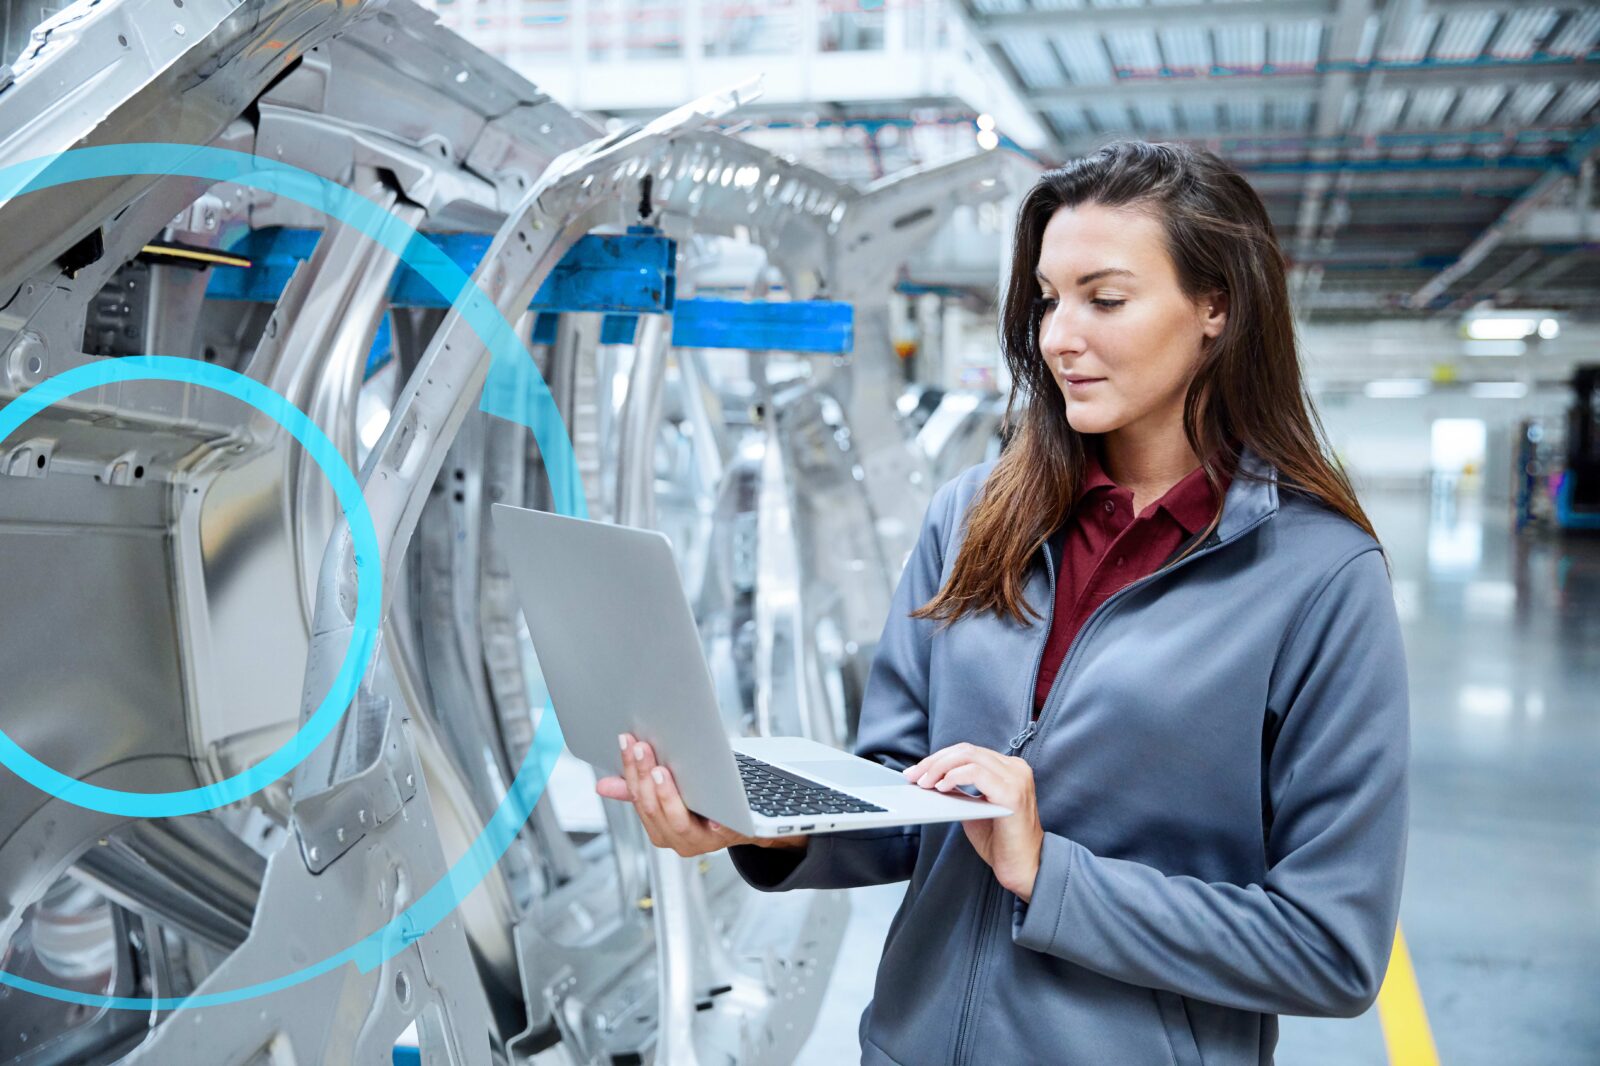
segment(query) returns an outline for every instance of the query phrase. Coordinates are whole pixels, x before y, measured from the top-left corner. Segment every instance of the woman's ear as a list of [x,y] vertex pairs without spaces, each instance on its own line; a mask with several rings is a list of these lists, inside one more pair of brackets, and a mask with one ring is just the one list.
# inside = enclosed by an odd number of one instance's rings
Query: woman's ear
[[1220,334],[1226,322],[1229,305],[1228,293],[1222,289],[1210,294],[1204,303],[1203,322],[1203,332],[1206,337],[1213,340]]

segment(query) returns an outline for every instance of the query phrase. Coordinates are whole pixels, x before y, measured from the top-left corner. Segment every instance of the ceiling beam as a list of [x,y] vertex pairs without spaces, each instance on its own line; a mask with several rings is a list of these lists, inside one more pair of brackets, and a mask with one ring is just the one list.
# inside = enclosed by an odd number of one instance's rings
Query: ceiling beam
[[1409,296],[1409,305],[1415,309],[1422,309],[1447,291],[1452,284],[1469,273],[1495,248],[1504,240],[1522,217],[1571,185],[1571,176],[1600,145],[1600,124],[1589,129],[1566,153],[1562,166],[1552,168],[1531,185],[1527,191],[1465,249],[1455,262],[1441,270]]
[[[1215,26],[1333,19],[1339,16],[1338,0],[1263,0],[1250,3],[1195,2],[1083,9],[1079,8],[983,13],[972,13],[969,21],[978,37],[987,41],[1068,32],[1093,32],[1131,28],[1210,28]],[[1483,11],[1506,13],[1511,5],[1502,0],[1430,0],[1422,10],[1447,15],[1460,12]]]
[[995,42],[1008,37],[1035,37],[1042,33],[1091,32],[1130,28],[1208,27],[1225,25],[1328,18],[1336,8],[1335,0],[1263,0],[1257,3],[1185,3],[1169,5],[1081,9],[1033,10],[970,15],[970,21],[976,35],[987,42]]
[[1025,93],[1039,107],[1079,106],[1105,101],[1111,93],[1120,101],[1195,102],[1223,103],[1234,100],[1258,101],[1263,91],[1278,95],[1294,93],[1311,94],[1319,92],[1327,75],[1339,71],[1384,73],[1386,89],[1450,88],[1460,90],[1488,84],[1524,83],[1561,85],[1600,78],[1600,64],[1586,58],[1560,61],[1510,60],[1487,62],[1384,62],[1329,64],[1325,73],[1232,73],[1186,72],[1181,75],[1142,75],[1117,78],[1107,83],[1036,88]]

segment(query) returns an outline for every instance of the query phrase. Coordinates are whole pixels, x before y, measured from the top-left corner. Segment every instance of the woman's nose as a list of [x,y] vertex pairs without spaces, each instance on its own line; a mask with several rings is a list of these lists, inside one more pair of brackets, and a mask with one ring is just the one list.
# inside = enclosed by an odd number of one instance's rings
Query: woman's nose
[[1040,348],[1043,353],[1059,356],[1066,356],[1081,352],[1085,347],[1085,341],[1072,316],[1058,307],[1054,312],[1045,318],[1042,327],[1043,332],[1040,341]]

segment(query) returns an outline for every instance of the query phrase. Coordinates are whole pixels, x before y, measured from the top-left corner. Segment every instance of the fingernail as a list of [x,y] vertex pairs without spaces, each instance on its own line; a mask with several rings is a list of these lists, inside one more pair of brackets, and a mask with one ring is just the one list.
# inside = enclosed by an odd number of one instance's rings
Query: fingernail
[[654,767],[651,772],[651,777],[658,784],[665,784],[665,775],[662,767]]
[[618,737],[620,747],[624,752],[627,750],[629,742],[628,738],[626,734],[619,734]]
[[643,743],[634,744],[633,751],[633,756],[635,760],[641,760],[644,758],[645,750]]

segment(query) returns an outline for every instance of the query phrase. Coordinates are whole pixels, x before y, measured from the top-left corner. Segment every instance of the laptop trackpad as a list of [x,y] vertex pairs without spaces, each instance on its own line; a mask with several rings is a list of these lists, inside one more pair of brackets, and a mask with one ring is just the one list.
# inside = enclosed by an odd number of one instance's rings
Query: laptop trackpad
[[880,765],[863,760],[826,760],[785,762],[786,766],[793,771],[829,784],[845,788],[879,787],[906,784],[906,780],[903,775]]

